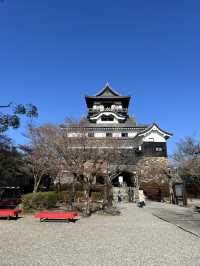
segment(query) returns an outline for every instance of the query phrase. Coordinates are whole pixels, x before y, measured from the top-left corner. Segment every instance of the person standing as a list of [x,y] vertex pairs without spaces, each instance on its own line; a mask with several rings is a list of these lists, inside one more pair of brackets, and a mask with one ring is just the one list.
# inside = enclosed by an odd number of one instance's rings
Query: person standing
[[145,205],[145,198],[143,190],[139,190],[139,198],[138,207],[143,208]]
[[122,200],[121,193],[119,189],[118,194],[118,202],[119,204]]
[[129,186],[128,193],[128,201],[131,202],[131,190]]

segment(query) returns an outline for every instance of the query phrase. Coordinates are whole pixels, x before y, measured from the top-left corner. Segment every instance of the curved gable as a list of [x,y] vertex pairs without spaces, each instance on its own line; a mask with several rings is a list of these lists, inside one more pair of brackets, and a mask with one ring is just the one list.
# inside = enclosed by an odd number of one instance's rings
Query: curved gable
[[98,120],[102,117],[108,116],[112,116],[118,120],[125,120],[125,117],[119,115],[113,112],[105,111],[106,112],[102,112],[98,114],[91,117],[90,116],[90,120]]
[[138,136],[143,136],[144,141],[150,140],[148,141],[150,141],[154,139],[155,139],[156,142],[165,142],[166,140],[167,139],[171,137],[172,135],[172,134],[163,130],[159,127],[158,126],[158,125],[154,123],[154,124],[151,125],[146,129],[138,134]]

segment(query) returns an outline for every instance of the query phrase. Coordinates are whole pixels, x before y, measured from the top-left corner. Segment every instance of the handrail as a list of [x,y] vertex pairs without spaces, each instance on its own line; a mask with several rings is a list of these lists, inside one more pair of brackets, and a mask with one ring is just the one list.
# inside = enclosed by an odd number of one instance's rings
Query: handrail
[[89,108],[89,112],[100,113],[98,112],[106,111],[121,112],[127,112],[128,110],[128,108],[104,108],[100,109],[100,108],[97,109]]

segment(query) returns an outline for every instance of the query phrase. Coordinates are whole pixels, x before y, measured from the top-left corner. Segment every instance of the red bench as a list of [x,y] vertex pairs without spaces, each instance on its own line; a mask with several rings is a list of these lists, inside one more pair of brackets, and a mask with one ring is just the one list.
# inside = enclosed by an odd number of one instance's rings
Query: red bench
[[0,217],[7,217],[9,220],[11,217],[15,217],[18,218],[19,213],[23,212],[22,211],[21,209],[0,209]]
[[80,218],[78,214],[79,213],[73,212],[42,212],[35,214],[34,218],[39,218],[42,223],[42,221],[55,220],[63,220],[70,221],[74,222]]

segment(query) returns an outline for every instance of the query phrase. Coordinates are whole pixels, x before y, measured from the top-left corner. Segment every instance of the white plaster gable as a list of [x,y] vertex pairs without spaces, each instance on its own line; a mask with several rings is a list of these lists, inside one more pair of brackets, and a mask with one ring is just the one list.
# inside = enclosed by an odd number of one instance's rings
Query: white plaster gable
[[144,136],[143,137],[143,142],[166,142],[166,140],[163,134],[162,135],[159,131],[155,130],[152,130],[152,131],[148,133]]
[[167,139],[172,136],[172,134],[165,131],[161,129],[155,124],[154,124],[142,132],[137,135],[140,137],[142,137],[142,141],[148,142],[152,141],[157,142],[166,142],[166,138]]

